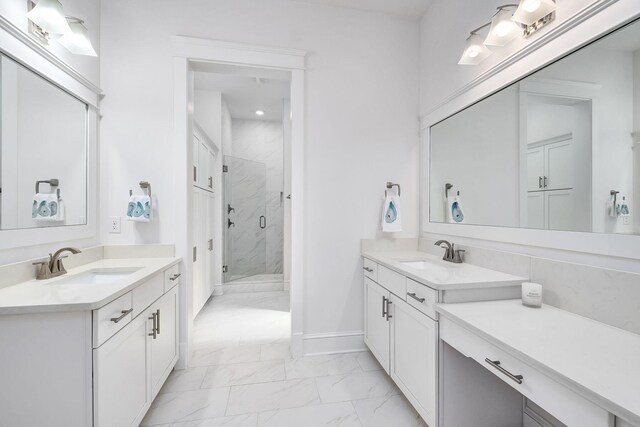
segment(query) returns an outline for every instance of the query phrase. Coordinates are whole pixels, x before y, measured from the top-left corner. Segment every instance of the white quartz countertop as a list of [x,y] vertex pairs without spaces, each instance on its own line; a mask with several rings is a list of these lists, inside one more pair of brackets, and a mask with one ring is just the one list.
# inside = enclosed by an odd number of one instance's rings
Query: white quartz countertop
[[436,305],[436,310],[444,317],[462,326],[585,397],[610,412],[630,422],[640,424],[640,336],[548,305],[536,309],[523,306],[520,300],[498,301]]
[[[444,261],[439,257],[420,251],[399,251],[373,252],[364,251],[361,256],[369,259],[425,285],[438,290],[484,288],[488,287],[520,285],[529,279],[465,263],[457,264]],[[411,261],[427,261],[433,265],[426,269],[416,269],[402,263]]]
[[[180,258],[142,258],[120,259],[105,259],[90,263],[68,270],[68,274],[47,280],[32,280],[0,289],[0,315],[45,312],[78,311],[93,310],[105,305],[134,288],[154,275],[180,262]],[[114,283],[90,284],[59,284],[74,275],[92,270],[102,269],[138,269]]]

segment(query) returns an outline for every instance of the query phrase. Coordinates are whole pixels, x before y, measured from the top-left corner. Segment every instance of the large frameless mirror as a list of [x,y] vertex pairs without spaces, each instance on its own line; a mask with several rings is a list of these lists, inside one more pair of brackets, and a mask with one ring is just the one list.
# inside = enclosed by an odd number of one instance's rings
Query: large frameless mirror
[[87,224],[87,174],[88,108],[87,104],[5,55],[0,55],[0,102],[0,230],[81,225]]
[[640,233],[640,91],[640,21],[635,21],[584,47],[430,127],[429,143],[429,222],[571,231],[629,234]]

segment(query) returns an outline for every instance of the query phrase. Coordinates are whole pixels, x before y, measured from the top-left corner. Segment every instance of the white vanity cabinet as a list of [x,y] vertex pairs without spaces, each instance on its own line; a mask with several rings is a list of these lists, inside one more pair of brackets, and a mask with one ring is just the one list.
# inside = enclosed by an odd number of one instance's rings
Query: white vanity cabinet
[[[142,275],[121,295],[116,294],[101,306],[85,305],[75,308],[68,305],[54,306],[39,312],[38,306],[0,315],[0,426],[97,427],[137,427],[178,360],[179,336],[178,314],[180,274],[178,260],[147,261],[140,259],[140,265],[156,265],[147,275]],[[36,286],[59,286],[51,282]]]
[[175,364],[178,356],[178,332],[177,328],[178,298],[178,288],[174,287],[161,297],[131,323],[104,344],[93,350],[94,368],[94,427],[123,426],[137,426]]
[[[409,279],[381,265],[372,265],[372,261],[365,259],[364,296],[364,341],[378,361],[395,382],[425,421],[435,427],[437,395],[437,321],[405,302],[407,287],[406,283]],[[370,277],[377,277],[378,283],[374,282]]]

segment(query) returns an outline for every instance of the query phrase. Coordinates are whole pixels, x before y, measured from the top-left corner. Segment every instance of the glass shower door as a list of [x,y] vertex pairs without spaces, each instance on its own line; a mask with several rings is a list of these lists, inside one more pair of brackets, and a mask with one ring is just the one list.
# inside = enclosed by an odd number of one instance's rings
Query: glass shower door
[[227,167],[227,171],[224,175],[225,231],[225,264],[227,268],[224,279],[225,283],[266,272],[266,167],[264,163],[247,160],[231,156],[224,156],[224,163]]

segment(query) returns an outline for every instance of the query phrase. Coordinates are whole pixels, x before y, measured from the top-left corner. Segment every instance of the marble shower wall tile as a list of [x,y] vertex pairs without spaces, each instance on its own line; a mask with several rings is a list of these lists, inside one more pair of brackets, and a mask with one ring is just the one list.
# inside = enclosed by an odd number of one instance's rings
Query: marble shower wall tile
[[640,335],[640,274],[620,271],[532,257],[531,262],[531,280],[543,285],[543,301],[548,304]]

